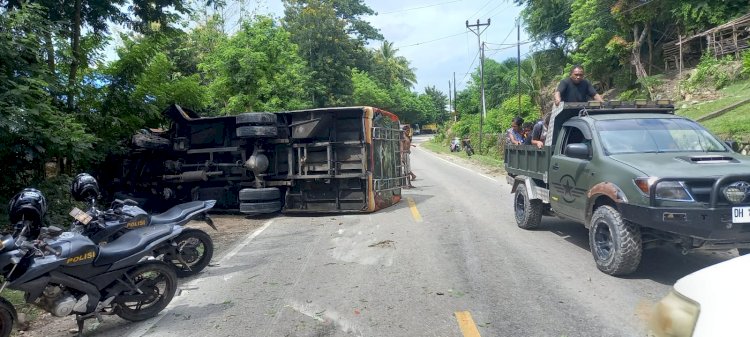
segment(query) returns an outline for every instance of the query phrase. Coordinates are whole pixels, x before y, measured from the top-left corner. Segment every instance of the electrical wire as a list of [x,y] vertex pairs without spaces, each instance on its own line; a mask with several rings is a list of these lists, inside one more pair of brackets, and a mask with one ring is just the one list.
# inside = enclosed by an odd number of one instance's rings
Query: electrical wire
[[404,9],[386,12],[380,13],[377,14],[379,15],[385,15],[404,12],[409,11],[421,9],[438,6],[451,3],[460,2],[464,0],[452,0],[454,1],[450,1],[428,5],[423,6]]
[[415,46],[424,44],[441,40],[453,37],[464,34],[466,32],[463,32],[459,33],[434,39],[432,40],[425,41],[412,44],[406,45],[397,46],[397,48],[401,48]]
[[472,18],[488,5],[494,0],[488,0],[483,6],[479,8],[476,12],[469,16],[469,18]]
[[464,82],[464,81],[466,78],[471,72],[473,66],[476,61],[477,60],[480,53],[480,51],[477,51],[477,53],[474,58],[467,71],[466,73],[465,71],[464,77],[460,80],[458,84],[454,84],[456,85],[465,83]]

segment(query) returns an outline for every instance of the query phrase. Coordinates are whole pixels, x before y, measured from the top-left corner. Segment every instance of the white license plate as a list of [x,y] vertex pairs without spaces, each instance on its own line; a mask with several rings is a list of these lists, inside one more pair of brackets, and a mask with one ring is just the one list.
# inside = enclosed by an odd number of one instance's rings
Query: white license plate
[[732,210],[732,222],[735,223],[750,223],[750,207],[733,207]]

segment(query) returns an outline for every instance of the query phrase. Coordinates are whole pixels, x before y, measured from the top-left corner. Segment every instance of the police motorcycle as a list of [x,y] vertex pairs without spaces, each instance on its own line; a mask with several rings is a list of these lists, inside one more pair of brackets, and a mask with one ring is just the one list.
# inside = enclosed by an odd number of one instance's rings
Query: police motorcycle
[[[70,214],[76,219],[71,227],[71,231],[85,235],[98,244],[103,244],[113,240],[133,229],[164,224],[184,225],[193,220],[202,220],[215,230],[217,230],[212,220],[206,212],[215,205],[215,200],[201,201],[194,201],[177,205],[163,213],[154,215],[150,215],[138,206],[137,202],[129,199],[123,200],[115,199],[107,210],[98,210],[96,202],[100,195],[98,183],[94,177],[86,173],[81,173],[75,177],[71,185],[71,196],[78,201],[87,202],[89,206],[87,212],[75,209]],[[155,255],[164,255],[164,260],[174,266],[178,277],[186,277],[194,275],[203,270],[210,262],[213,255],[214,247],[211,237],[204,231],[199,229],[186,227],[178,237],[171,243],[156,248]]]
[[[87,237],[78,233],[68,232],[53,226],[37,228],[37,237],[33,239],[24,236],[31,231],[28,216],[43,218],[46,211],[46,201],[39,191],[28,189],[21,198],[14,198],[10,205],[12,219],[19,219],[24,225],[13,233],[0,237],[0,272],[3,278],[0,294],[6,289],[14,289],[24,292],[26,301],[58,317],[76,315],[79,337],[83,330],[84,321],[93,318],[102,321],[102,315],[116,315],[128,321],[141,321],[155,316],[167,306],[175,294],[177,287],[177,277],[173,267],[153,256],[154,250],[170,242],[183,232],[183,227],[170,224],[161,224],[128,231],[107,245],[99,246]],[[7,300],[0,298],[0,337],[6,337],[10,335],[17,316],[15,309]],[[36,202],[18,203],[19,199]]]

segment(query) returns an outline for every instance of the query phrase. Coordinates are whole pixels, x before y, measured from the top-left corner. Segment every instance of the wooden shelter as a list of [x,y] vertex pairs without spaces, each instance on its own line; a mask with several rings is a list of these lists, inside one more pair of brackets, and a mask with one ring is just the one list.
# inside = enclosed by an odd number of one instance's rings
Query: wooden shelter
[[[699,59],[705,48],[709,52],[713,53],[714,57],[719,57],[732,54],[739,58],[741,52],[750,48],[750,12],[738,18],[700,33],[687,37],[680,36],[678,40],[668,42],[664,44],[663,50],[663,54],[665,62],[665,69],[682,69],[684,59]],[[702,39],[705,38],[705,45]]]

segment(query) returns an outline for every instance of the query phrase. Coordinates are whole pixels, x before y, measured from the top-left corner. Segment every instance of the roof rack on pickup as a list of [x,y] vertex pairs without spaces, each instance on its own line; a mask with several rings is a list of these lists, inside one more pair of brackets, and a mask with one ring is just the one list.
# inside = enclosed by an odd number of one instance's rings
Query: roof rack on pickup
[[560,110],[580,110],[579,115],[620,112],[627,113],[638,112],[674,113],[674,108],[672,100],[663,100],[649,101],[645,100],[625,101],[613,100],[602,102],[597,101],[581,102],[565,102]]

